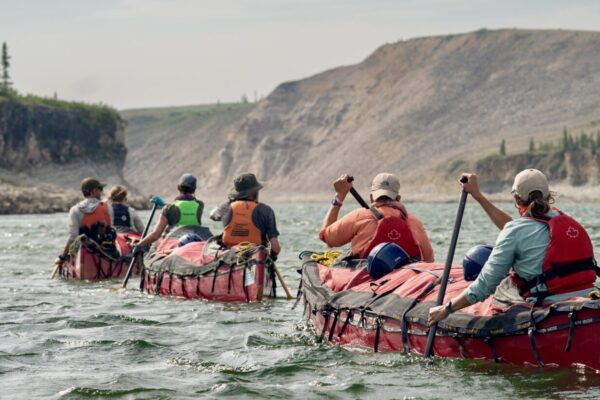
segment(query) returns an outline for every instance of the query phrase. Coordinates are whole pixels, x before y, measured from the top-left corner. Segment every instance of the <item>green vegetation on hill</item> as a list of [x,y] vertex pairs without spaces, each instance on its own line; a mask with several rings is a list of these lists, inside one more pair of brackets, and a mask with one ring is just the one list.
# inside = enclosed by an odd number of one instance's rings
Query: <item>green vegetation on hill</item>
[[60,110],[71,111],[77,111],[82,112],[89,116],[93,124],[100,124],[107,119],[120,119],[120,114],[116,109],[107,105],[101,104],[92,104],[81,102],[60,100],[54,98],[42,97],[29,94],[23,95],[13,90],[8,91],[0,94],[0,100],[3,98],[7,100],[12,101],[26,107],[35,107],[35,106],[52,108]]
[[136,135],[138,133],[143,133],[148,126],[154,129],[161,127],[166,127],[192,120],[197,122],[203,120],[211,120],[218,118],[220,123],[225,124],[231,123],[239,120],[240,115],[245,115],[255,107],[255,103],[222,103],[216,104],[182,106],[159,108],[150,108],[122,110],[121,113],[130,125],[132,129],[128,129],[128,134]]
[[[593,133],[582,130],[578,136],[571,135],[565,127],[561,139],[553,141],[541,141],[537,144],[532,138],[529,143],[528,150],[512,154],[506,152],[506,142],[502,140],[498,153],[490,155],[475,162],[475,169],[487,184],[486,190],[491,192],[501,190],[509,184],[516,173],[525,168],[536,168],[546,173],[550,180],[559,181],[564,181],[574,186],[578,186],[598,182],[599,177],[600,153],[600,130]],[[450,167],[466,169],[464,163],[462,164],[457,161]],[[595,122],[590,125],[595,127]]]

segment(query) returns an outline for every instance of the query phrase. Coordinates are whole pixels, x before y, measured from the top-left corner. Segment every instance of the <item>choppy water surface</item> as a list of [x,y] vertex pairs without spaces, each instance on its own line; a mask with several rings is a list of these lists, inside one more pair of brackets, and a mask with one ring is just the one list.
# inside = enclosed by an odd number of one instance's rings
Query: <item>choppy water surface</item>
[[[494,399],[520,397],[537,398],[597,398],[600,394],[600,374],[572,369],[520,367],[477,361],[437,360],[431,365],[418,357],[395,354],[375,354],[328,345],[318,345],[313,334],[306,329],[298,310],[291,311],[291,302],[281,299],[260,304],[223,304],[150,297],[135,290],[136,280],[131,281],[129,291],[115,291],[117,283],[80,283],[49,279],[53,260],[63,246],[66,214],[49,215],[0,216],[0,387],[0,398],[223,398],[457,398]],[[278,262],[289,285],[295,290],[299,279],[297,254],[304,249],[323,250],[316,234],[328,205],[295,205],[275,205],[284,250]],[[455,204],[408,205],[426,224],[439,261],[444,262],[456,211]],[[498,231],[471,200],[467,206],[455,261],[459,261],[463,252],[475,243],[493,243]],[[592,236],[596,249],[600,249],[600,206],[595,204],[565,204],[562,209],[583,221]],[[216,224],[210,224],[214,232],[219,230]]]

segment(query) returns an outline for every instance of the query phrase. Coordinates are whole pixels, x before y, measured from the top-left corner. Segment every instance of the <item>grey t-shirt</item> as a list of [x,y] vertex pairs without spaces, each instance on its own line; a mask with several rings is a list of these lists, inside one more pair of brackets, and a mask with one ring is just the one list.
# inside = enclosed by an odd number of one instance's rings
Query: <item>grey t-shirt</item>
[[[261,232],[263,240],[275,238],[279,236],[279,233],[277,229],[275,215],[273,209],[269,206],[260,202],[252,213],[252,220],[254,224]],[[232,217],[230,203],[228,202],[224,202],[209,214],[212,220],[221,220],[226,227],[230,222]]]

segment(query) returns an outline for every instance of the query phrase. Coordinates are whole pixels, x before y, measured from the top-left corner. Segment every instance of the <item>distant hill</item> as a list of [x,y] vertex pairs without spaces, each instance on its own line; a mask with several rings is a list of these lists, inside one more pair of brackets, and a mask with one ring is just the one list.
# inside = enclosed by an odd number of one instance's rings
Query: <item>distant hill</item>
[[[256,107],[251,102],[250,103],[224,104],[130,110],[120,112],[127,123],[126,145],[129,151],[124,171],[129,181],[137,188],[147,194],[157,194],[168,197],[173,195],[179,176],[185,172],[190,172],[200,177],[219,174],[220,165],[229,163],[222,161],[220,156],[227,144],[227,139],[230,134],[237,131],[241,122]],[[198,190],[204,197],[207,193],[206,179],[201,179]],[[212,195],[215,199],[219,198],[219,193]],[[210,191],[217,192],[214,186]]]
[[497,149],[502,138],[509,140],[513,150],[526,150],[529,138],[543,139],[560,136],[563,126],[577,128],[600,118],[600,33],[575,31],[483,30],[473,33],[413,39],[384,45],[359,64],[336,68],[302,80],[283,83],[255,107],[225,109],[205,117],[184,111],[179,118],[168,111],[150,110],[145,120],[132,112],[122,113],[129,122],[127,144],[131,152],[126,165],[127,177],[144,191],[170,191],[182,169],[191,169],[198,175],[204,196],[223,197],[234,176],[243,171],[254,171],[266,184],[264,197],[273,200],[309,200],[331,195],[331,181],[344,172],[355,174],[357,187],[365,193],[371,177],[382,170],[400,175],[404,199],[436,199],[455,198],[457,189],[452,170],[461,165],[468,166]]

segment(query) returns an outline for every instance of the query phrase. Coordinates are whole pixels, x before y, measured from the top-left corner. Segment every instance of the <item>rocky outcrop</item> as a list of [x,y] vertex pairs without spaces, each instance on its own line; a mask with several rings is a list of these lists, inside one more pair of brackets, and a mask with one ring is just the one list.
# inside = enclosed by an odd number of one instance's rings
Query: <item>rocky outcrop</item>
[[118,113],[108,108],[91,106],[67,108],[42,105],[28,105],[18,101],[0,97],[0,167],[16,171],[21,171],[59,164],[63,165],[82,161],[94,163],[115,163],[122,168],[125,161],[126,151],[124,140],[124,124]]
[[0,213],[19,213],[65,211],[80,197],[79,183],[85,176],[96,176],[110,184],[128,184],[123,177],[123,168],[127,154],[124,135],[125,123],[114,109],[107,107],[65,102],[28,96],[24,98],[14,95],[10,97],[0,97]]

